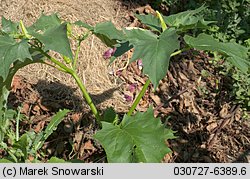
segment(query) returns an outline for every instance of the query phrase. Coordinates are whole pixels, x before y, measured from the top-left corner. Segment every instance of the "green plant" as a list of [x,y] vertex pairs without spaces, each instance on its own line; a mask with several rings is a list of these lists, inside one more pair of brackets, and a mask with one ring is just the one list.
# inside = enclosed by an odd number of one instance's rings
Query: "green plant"
[[[151,30],[147,30],[138,28],[127,28],[119,30],[110,22],[104,22],[91,26],[81,21],[73,23],[62,22],[55,13],[49,16],[43,15],[31,26],[27,28],[23,25],[22,21],[18,24],[2,18],[2,29],[0,39],[0,53],[3,57],[1,60],[4,65],[0,67],[0,76],[2,81],[0,91],[6,101],[7,92],[10,90],[10,84],[15,73],[18,69],[28,64],[37,62],[46,64],[54,67],[70,75],[74,78],[93,113],[97,122],[102,129],[98,131],[94,137],[101,143],[105,150],[109,162],[160,162],[164,155],[172,151],[165,145],[165,140],[174,138],[174,134],[172,130],[166,128],[161,124],[160,119],[154,117],[152,106],[144,113],[138,113],[134,114],[134,110],[145,93],[151,82],[156,90],[159,81],[165,77],[169,66],[169,62],[172,57],[192,48],[199,50],[217,51],[227,57],[228,61],[243,71],[247,72],[250,64],[247,58],[247,49],[244,47],[235,43],[223,43],[204,33],[195,37],[185,34],[189,29],[206,28],[213,22],[206,21],[198,14],[206,8],[202,6],[196,10],[184,12],[169,16],[163,16],[157,11],[157,16],[149,15],[137,15],[140,21],[147,25]],[[94,35],[101,39],[105,44],[113,49],[108,51],[106,56],[111,55],[110,63],[123,54],[134,47],[134,53],[131,62],[142,58],[143,68],[143,73],[147,75],[148,79],[126,115],[120,120],[117,115],[113,110],[109,109],[101,116],[90,98],[84,85],[76,73],[76,67],[80,45],[89,35]],[[71,26],[79,26],[87,29],[88,33],[81,35],[76,35],[71,31]],[[69,38],[77,41],[78,47],[76,51],[72,52],[70,47]],[[51,56],[49,51],[55,51],[61,55],[61,60]],[[184,48],[180,49],[180,39],[184,40]]]
[[217,68],[221,68],[221,69],[220,73],[224,75],[229,79],[231,80],[231,83],[227,84],[228,88],[229,86],[230,96],[233,102],[234,103],[241,106],[241,110],[242,109],[244,114],[243,117],[244,118],[249,119],[250,116],[248,115],[249,114],[246,112],[250,110],[250,93],[249,89],[250,85],[250,77],[249,73],[246,74],[236,68],[235,68],[230,64],[226,63],[222,65]]
[[[64,118],[63,117],[70,111],[68,110],[63,110],[59,111],[56,115],[54,115],[45,130],[39,133],[35,133],[34,131],[28,131],[20,136],[19,135],[19,123],[18,121],[20,120],[19,116],[13,116],[17,114],[16,113],[15,111],[9,110],[10,111],[5,114],[7,114],[11,111],[11,115],[6,116],[7,121],[8,119],[8,125],[11,120],[12,119],[16,119],[16,132],[15,132],[11,129],[9,125],[3,126],[2,130],[0,132],[1,137],[0,146],[3,149],[7,152],[8,152],[9,156],[8,158],[0,159],[0,163],[3,162],[7,161],[7,160],[11,162],[30,162],[28,157],[34,157],[34,161],[33,159],[32,162],[37,162],[39,161],[36,153],[42,146],[45,141],[52,133],[56,129],[58,125]],[[3,121],[3,119],[0,120]],[[4,136],[6,135],[7,137]]]

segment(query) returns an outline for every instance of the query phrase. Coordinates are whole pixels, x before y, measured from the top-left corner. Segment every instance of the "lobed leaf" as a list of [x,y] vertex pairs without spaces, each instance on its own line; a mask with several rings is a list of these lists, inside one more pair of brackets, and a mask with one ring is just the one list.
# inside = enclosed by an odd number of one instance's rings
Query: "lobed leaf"
[[60,25],[61,23],[61,21],[57,15],[58,14],[47,15],[49,16],[42,14],[38,20],[31,26],[27,28],[28,32],[32,33],[40,31],[45,31],[51,28],[53,28]]
[[202,11],[206,9],[206,7],[205,6],[201,6],[201,7],[194,10],[190,10],[182,12],[168,16],[163,16],[164,20],[168,26],[173,27],[173,26],[177,28],[181,27],[182,26],[188,26],[197,24],[199,22],[203,22],[205,26],[206,25],[208,24],[204,22],[203,16],[199,15],[198,14]]
[[188,35],[185,35],[184,38],[185,42],[190,46],[199,50],[217,51],[229,57],[227,58],[233,65],[237,67],[242,71],[246,73],[248,70],[250,66],[250,61],[248,58],[248,49],[245,47],[234,42],[230,42],[224,43],[220,42],[212,37],[213,36],[209,35],[203,33],[201,34],[200,34],[196,37],[192,37]]
[[2,23],[1,21],[2,28],[2,32],[6,33],[7,34],[14,34],[18,32],[18,23],[15,23],[10,20],[8,20],[4,17],[2,15]]
[[143,73],[148,75],[155,88],[158,86],[160,80],[165,77],[169,66],[170,55],[177,49],[179,49],[179,45],[178,36],[173,28],[165,30],[160,36],[158,36],[149,31],[144,30],[140,29],[126,30],[127,41],[134,46],[134,53],[131,61],[134,61],[141,58],[144,66]]
[[101,143],[104,148],[107,155],[108,162],[115,163],[144,162],[148,162],[154,163],[159,162],[163,159],[164,155],[172,151],[165,145],[166,135],[165,129],[160,120],[161,119],[155,118],[154,119],[153,110],[151,106],[146,113],[138,113],[133,116],[129,116],[125,115],[120,125],[115,125],[106,122],[102,122],[102,130],[98,131],[94,137]]
[[[204,5],[199,8],[194,10],[190,10],[171,15],[167,16],[163,16],[163,18],[166,24],[170,27],[174,27],[178,30],[176,31],[184,31],[189,29],[200,28],[208,28],[208,25],[212,23],[214,23],[214,21],[205,21],[203,17],[204,16],[199,15],[199,13],[205,9]],[[156,31],[161,32],[161,24],[158,18],[155,16],[151,14],[147,14],[149,15],[135,15],[141,22],[149,27],[153,30]]]
[[105,36],[109,38],[109,39],[116,40],[122,40],[124,39],[124,35],[122,31],[116,29],[116,28],[112,22],[108,21],[109,22],[104,22],[97,24],[94,28],[94,33],[96,34],[100,34]]
[[57,52],[72,59],[73,59],[73,55],[70,46],[69,40],[67,34],[67,23],[61,23],[61,21],[57,15],[58,14],[46,15],[42,14],[38,20],[31,26],[27,28],[29,34],[30,34],[36,38],[40,41],[45,45],[45,50],[52,50]]
[[35,32],[31,32],[31,35],[35,37],[45,45],[45,51],[48,50],[52,50],[57,52],[72,59],[73,59],[73,55],[71,49],[68,37],[67,36],[67,24],[65,23],[58,25],[51,28],[49,28],[42,34]]
[[4,78],[3,79],[3,81],[5,81],[8,75],[10,68],[11,64],[19,60],[19,61],[23,61],[27,58],[30,59],[32,58],[29,51],[29,47],[28,42],[27,40],[23,40],[19,42],[16,42],[14,39],[7,35],[2,35],[4,36],[0,36],[0,61],[1,65],[0,66],[0,77]]

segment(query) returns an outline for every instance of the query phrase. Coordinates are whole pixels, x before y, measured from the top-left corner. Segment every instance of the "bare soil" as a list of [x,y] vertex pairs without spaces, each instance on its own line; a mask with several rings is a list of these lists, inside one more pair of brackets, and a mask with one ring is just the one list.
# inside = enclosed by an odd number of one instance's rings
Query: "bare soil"
[[[156,116],[160,117],[162,121],[176,131],[177,139],[168,141],[168,145],[174,152],[164,157],[163,162],[250,162],[250,121],[242,119],[242,112],[239,105],[232,103],[228,90],[230,80],[218,73],[218,69],[211,65],[209,56],[201,52],[190,51],[187,55],[177,57],[171,62],[170,69],[166,77],[161,82],[155,94],[151,86],[137,108],[138,111],[145,111],[150,105],[154,106]],[[41,150],[46,154],[39,158],[45,162],[52,156],[56,156],[66,159],[79,159],[86,162],[106,162],[105,153],[99,144],[94,141],[92,137],[96,130],[96,125],[73,80],[63,74],[43,65],[35,64],[19,71],[13,82],[13,88],[9,100],[9,106],[15,108],[21,105],[23,114],[27,115],[29,119],[21,122],[21,133],[27,130],[32,129],[39,132],[45,128],[51,116],[60,109],[67,108],[72,110],[58,128],[47,141]],[[130,12],[151,13],[152,9],[148,6],[141,7],[131,1],[101,0],[19,0],[0,0],[0,15],[15,21],[22,19],[28,25],[35,21],[43,11],[46,14],[57,12],[64,20],[73,21],[81,20],[93,25],[102,21],[110,20],[119,27],[139,25]],[[95,102],[100,110],[112,105],[121,116],[127,111],[131,103],[125,101],[123,95],[128,94],[135,97],[145,82],[146,78],[135,62],[131,64],[117,76],[111,75],[112,71],[123,67],[132,52],[124,56],[121,63],[108,67],[108,61],[103,60],[102,54],[107,49],[97,38],[92,37],[81,46],[83,50],[80,54],[79,67],[79,73]],[[137,90],[131,94],[128,89],[128,84],[136,84]],[[0,151],[0,156],[6,155]],[[217,86],[217,80],[221,82]]]

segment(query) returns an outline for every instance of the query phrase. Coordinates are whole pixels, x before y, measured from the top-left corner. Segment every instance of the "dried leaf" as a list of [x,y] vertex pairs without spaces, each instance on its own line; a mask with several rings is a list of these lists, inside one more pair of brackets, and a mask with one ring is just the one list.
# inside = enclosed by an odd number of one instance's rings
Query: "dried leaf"
[[218,126],[219,125],[215,122],[214,122],[210,124],[205,128],[209,131],[210,132]]
[[227,114],[228,116],[228,111],[229,105],[228,104],[224,104],[222,107],[222,108],[219,113],[219,116],[222,118],[226,118]]

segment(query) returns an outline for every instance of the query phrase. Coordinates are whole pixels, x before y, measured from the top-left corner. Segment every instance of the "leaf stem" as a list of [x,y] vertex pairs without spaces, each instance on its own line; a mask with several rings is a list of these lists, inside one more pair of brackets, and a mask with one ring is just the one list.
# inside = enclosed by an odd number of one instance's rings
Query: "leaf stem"
[[138,96],[136,98],[132,106],[127,114],[129,116],[131,116],[136,107],[145,93],[150,83],[150,79],[147,79],[147,80],[144,85]]
[[73,69],[77,68],[76,67],[76,63],[78,59],[80,49],[81,45],[81,42],[88,38],[89,34],[90,33],[87,33],[85,34],[81,37],[77,38],[78,40],[78,44],[77,48],[73,61]]
[[64,70],[65,70],[65,72],[70,74],[74,73],[74,70],[73,70],[57,60],[49,55],[45,52],[43,50],[39,49],[40,52],[50,60]]
[[78,59],[80,48],[80,46],[82,41],[80,39],[79,41],[75,55],[73,61],[73,69],[76,69],[76,63]]
[[23,34],[25,38],[30,39],[31,39],[32,36],[28,34],[28,32],[25,26],[24,25],[22,20],[21,19],[19,24]]
[[18,110],[16,121],[16,141],[19,141],[19,125],[20,117],[20,113],[21,109],[19,107]]
[[175,56],[181,53],[190,49],[189,47],[185,48],[184,48],[175,52],[174,52],[169,56],[171,57]]

